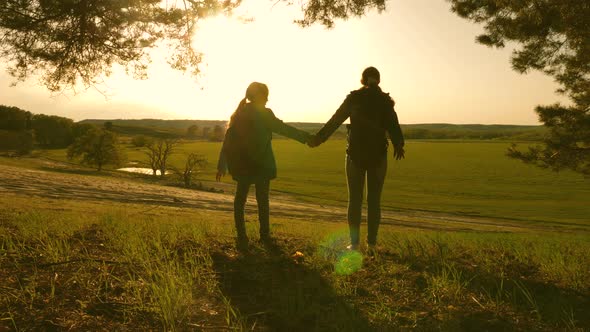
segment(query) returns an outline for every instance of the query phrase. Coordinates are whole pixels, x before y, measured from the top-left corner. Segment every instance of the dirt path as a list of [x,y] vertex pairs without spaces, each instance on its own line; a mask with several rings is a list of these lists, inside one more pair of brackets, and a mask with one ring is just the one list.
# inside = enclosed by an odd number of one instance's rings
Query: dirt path
[[[233,211],[233,198],[231,194],[192,190],[182,188],[145,183],[137,180],[107,176],[87,175],[64,168],[56,168],[50,171],[19,168],[0,164],[0,197],[4,193],[72,200],[110,201],[124,203],[172,206],[221,211]],[[382,223],[412,228],[440,230],[498,232],[518,232],[536,230],[551,231],[560,230],[561,227],[544,224],[536,225],[515,220],[509,220],[460,216],[448,214],[417,211],[383,211]],[[342,207],[320,205],[300,202],[284,194],[272,193],[271,198],[271,215],[310,220],[342,222],[346,219],[346,209]],[[250,196],[247,209],[250,214],[256,210],[255,200]],[[227,191],[231,191],[231,186],[226,186]],[[584,231],[589,231],[585,227],[579,226]]]

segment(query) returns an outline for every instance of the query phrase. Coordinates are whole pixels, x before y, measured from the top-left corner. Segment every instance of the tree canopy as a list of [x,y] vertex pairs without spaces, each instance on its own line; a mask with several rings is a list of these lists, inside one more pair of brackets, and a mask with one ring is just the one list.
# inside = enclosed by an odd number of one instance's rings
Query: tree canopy
[[515,1],[493,0],[449,0],[452,4],[452,10],[460,16],[484,26],[484,33],[476,38],[479,43],[493,47],[504,47],[509,42],[517,43],[511,59],[512,66],[517,72],[525,73],[530,70],[538,70],[553,77],[560,86],[559,92],[566,94],[572,100],[572,105],[566,106],[560,105],[538,106],[536,110],[540,120],[549,130],[541,146],[532,147],[527,152],[522,152],[513,147],[508,154],[524,161],[557,170],[567,168],[590,175],[590,2],[577,0],[519,0]]
[[[0,105],[0,130],[15,131],[29,131],[33,134],[34,140],[38,145],[47,148],[61,148],[66,147],[72,143],[75,139],[81,136],[93,126],[89,124],[74,123],[71,119],[54,115],[36,114],[23,110],[17,107]],[[29,145],[28,136],[27,137],[27,146]]]
[[[0,0],[0,57],[7,61],[9,73],[18,80],[24,80],[35,74],[41,74],[42,83],[54,92],[76,87],[78,83],[91,86],[110,74],[114,64],[119,64],[136,77],[145,79],[150,49],[160,45],[167,45],[172,51],[169,62],[173,68],[198,74],[201,55],[193,48],[191,37],[200,19],[223,12],[228,13],[241,4],[241,0],[126,0],[122,1],[100,0]],[[513,148],[508,155],[557,170],[564,168],[590,174],[590,2],[581,0],[448,0],[452,10],[461,17],[484,26],[484,33],[477,37],[477,42],[494,47],[505,47],[508,42],[517,44],[511,60],[514,69],[523,73],[532,70],[539,70],[553,77],[560,85],[559,91],[571,98],[572,106],[554,105],[536,107],[536,112],[549,131],[543,145],[523,153]],[[336,20],[361,16],[373,9],[383,11],[386,6],[386,0],[301,0],[302,17],[297,23],[303,27],[318,23],[331,28]],[[293,3],[289,0],[277,0],[284,3]]]
[[302,6],[303,18],[294,22],[305,27],[315,24],[321,24],[329,28],[333,27],[335,19],[345,20],[351,17],[360,17],[367,13],[370,9],[375,9],[379,12],[386,10],[386,0],[310,0],[306,1],[302,1]]
[[29,112],[21,109],[17,107],[11,106],[0,105],[0,130],[26,130],[31,129],[31,124],[32,114]]
[[[241,4],[241,0],[177,0],[173,1],[153,0],[0,0],[0,57],[7,61],[9,73],[20,82],[35,74],[40,74],[42,83],[53,92],[75,87],[79,82],[87,87],[95,85],[111,73],[114,64],[120,65],[136,78],[145,78],[150,59],[149,50],[155,47],[165,45],[171,52],[168,61],[173,68],[198,74],[202,56],[192,45],[191,38],[199,20],[212,15],[230,12]],[[334,20],[363,15],[369,8],[385,9],[385,0],[310,0],[301,2],[304,17],[296,22],[303,26],[319,23],[332,27]],[[278,0],[288,4],[289,0]]]
[[102,170],[103,166],[110,164],[118,166],[118,165],[122,164],[125,158],[124,151],[119,148],[118,143],[118,139],[115,133],[101,128],[91,128],[82,136],[77,139],[73,144],[68,147],[67,155],[70,160],[81,156],[81,160],[82,164],[96,166],[98,171]]
[[172,51],[169,61],[173,68],[197,72],[201,56],[191,45],[191,36],[198,20],[206,16],[233,9],[240,0],[186,0],[182,1],[138,0],[113,1],[109,0],[2,0],[0,4],[0,56],[8,60],[10,74],[19,80],[24,80],[34,73],[41,73],[43,84],[53,91],[59,91],[65,88],[74,88],[79,81],[87,86],[98,83],[102,75],[109,75],[114,64],[119,64],[138,78],[145,77],[149,58],[148,49],[164,44]]

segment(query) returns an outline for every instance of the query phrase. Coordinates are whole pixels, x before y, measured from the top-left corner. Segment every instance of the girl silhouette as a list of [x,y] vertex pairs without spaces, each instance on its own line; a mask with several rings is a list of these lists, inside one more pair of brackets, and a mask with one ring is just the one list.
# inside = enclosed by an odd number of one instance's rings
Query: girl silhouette
[[260,227],[259,231],[261,241],[270,241],[269,214],[269,196],[270,180],[276,178],[277,172],[275,160],[271,142],[273,132],[296,140],[305,145],[309,140],[311,134],[288,125],[276,117],[270,109],[266,108],[269,92],[268,88],[265,84],[254,82],[248,86],[244,97],[231,117],[220,154],[216,178],[218,182],[228,169],[232,177],[237,183],[234,204],[234,216],[238,248],[243,249],[247,247],[248,240],[246,232],[244,216],[244,209],[250,185],[255,185]]

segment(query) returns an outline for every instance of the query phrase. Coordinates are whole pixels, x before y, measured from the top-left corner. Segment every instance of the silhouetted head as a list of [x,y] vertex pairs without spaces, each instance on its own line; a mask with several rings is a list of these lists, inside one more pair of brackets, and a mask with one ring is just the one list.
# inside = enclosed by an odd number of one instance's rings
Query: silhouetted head
[[232,115],[228,126],[232,126],[236,120],[243,111],[244,110],[248,100],[254,105],[260,107],[265,107],[268,100],[269,90],[266,84],[256,82],[252,82],[248,87],[244,98],[240,102],[234,113]]
[[268,100],[269,90],[266,84],[256,82],[252,82],[247,88],[245,97],[252,103],[264,106]]
[[367,67],[362,73],[361,84],[368,87],[371,86],[378,86],[380,82],[380,74],[378,70],[374,67]]

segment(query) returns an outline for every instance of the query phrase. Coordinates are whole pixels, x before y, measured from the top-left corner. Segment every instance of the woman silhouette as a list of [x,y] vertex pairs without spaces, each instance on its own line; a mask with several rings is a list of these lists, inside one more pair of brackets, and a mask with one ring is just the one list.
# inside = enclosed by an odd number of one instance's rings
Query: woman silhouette
[[346,171],[349,195],[348,210],[348,220],[351,244],[347,248],[354,250],[359,249],[361,215],[365,176],[367,180],[368,228],[367,241],[370,255],[374,253],[381,216],[380,201],[387,168],[387,133],[394,145],[394,156],[397,161],[405,157],[403,136],[394,107],[395,103],[379,86],[380,80],[380,73],[375,67],[368,67],[363,71],[361,81],[363,87],[350,93],[332,117],[308,144],[313,147],[325,142],[346,119],[351,118],[348,127],[348,141],[346,163]]

